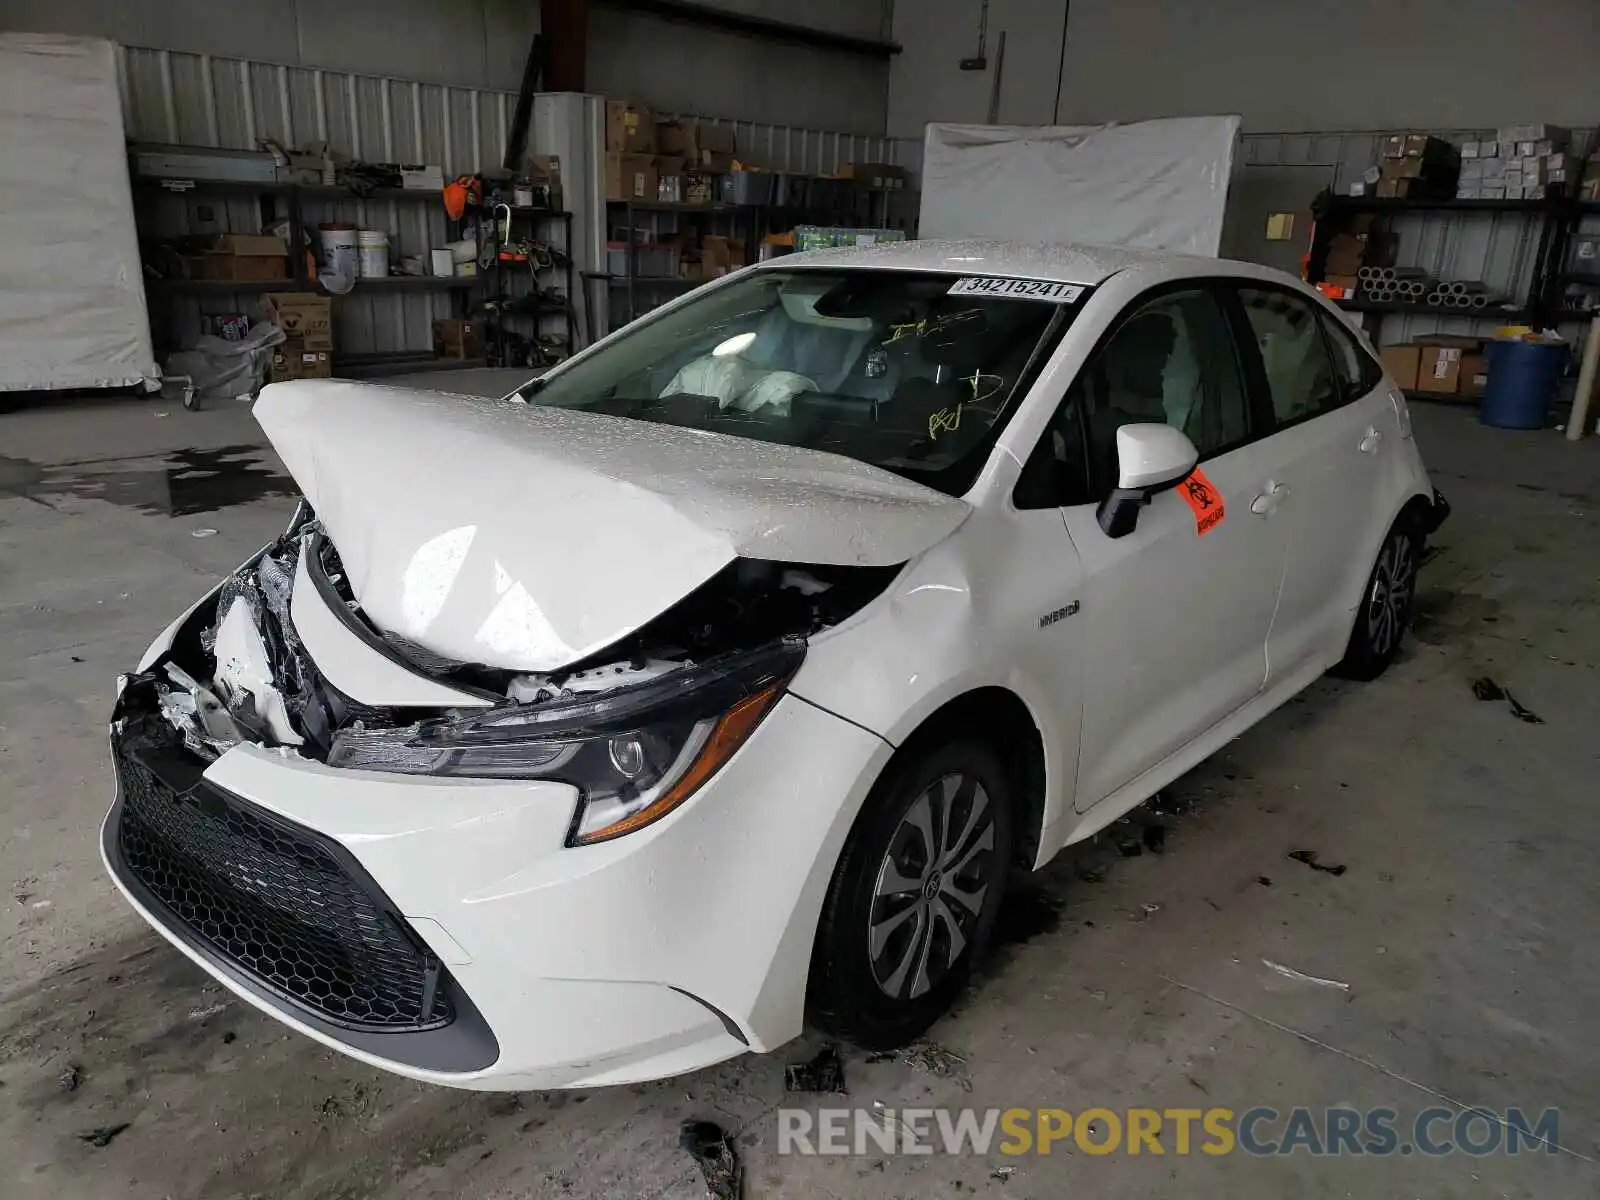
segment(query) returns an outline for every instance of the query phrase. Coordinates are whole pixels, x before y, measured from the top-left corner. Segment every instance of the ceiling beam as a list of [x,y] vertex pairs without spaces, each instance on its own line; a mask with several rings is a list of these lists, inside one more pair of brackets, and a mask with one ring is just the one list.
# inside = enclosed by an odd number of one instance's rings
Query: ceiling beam
[[546,52],[541,90],[559,92],[585,92],[589,15],[589,0],[539,0],[540,28]]
[[[696,0],[593,0],[597,4],[681,22],[705,28],[887,60],[903,50],[897,43],[839,33],[799,24],[724,10]],[[547,6],[553,0],[542,0]]]

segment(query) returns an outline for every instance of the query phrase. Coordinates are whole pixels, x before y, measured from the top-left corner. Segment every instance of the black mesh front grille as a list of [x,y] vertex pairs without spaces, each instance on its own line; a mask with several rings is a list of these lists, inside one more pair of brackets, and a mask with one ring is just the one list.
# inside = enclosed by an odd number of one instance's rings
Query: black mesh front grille
[[454,1015],[440,965],[400,924],[381,901],[346,870],[335,851],[317,836],[203,782],[185,791],[175,791],[120,745],[115,756],[123,797],[117,844],[127,869],[193,937],[272,991],[334,1024],[353,1029],[408,1032],[448,1025]]

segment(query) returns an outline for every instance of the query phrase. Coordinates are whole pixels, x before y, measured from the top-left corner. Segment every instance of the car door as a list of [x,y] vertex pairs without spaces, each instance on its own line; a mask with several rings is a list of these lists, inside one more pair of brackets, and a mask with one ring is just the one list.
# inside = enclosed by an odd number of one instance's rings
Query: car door
[[1393,449],[1393,407],[1382,384],[1382,370],[1353,336],[1315,302],[1285,287],[1250,283],[1235,289],[1246,343],[1244,356],[1247,375],[1267,394],[1275,429],[1270,441],[1277,458],[1282,491],[1278,514],[1288,545],[1283,587],[1268,643],[1269,674],[1274,682],[1306,670],[1321,670],[1341,654],[1350,628],[1350,603],[1369,571],[1375,516],[1385,501],[1383,455]]
[[[1085,810],[1148,770],[1256,695],[1266,679],[1266,644],[1283,567],[1285,544],[1279,524],[1251,513],[1251,502],[1269,482],[1258,440],[1271,421],[1254,409],[1218,285],[1194,279],[1148,291],[1123,312],[1086,361],[1021,475],[1015,499],[1018,508],[1056,502],[1084,572],[1076,649],[1084,685],[1076,808]],[[1129,535],[1112,539],[1099,526],[1097,507],[1116,481],[1115,430],[1136,421],[1166,423],[1185,430],[1201,454],[1197,470],[1185,484],[1154,496]]]

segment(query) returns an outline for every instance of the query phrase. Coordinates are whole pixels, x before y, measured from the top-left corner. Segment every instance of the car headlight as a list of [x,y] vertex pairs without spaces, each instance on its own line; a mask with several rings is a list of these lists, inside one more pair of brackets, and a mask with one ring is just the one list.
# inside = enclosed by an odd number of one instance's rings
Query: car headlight
[[680,806],[732,756],[775,705],[804,657],[804,642],[787,640],[752,651],[732,654],[609,693],[531,705],[516,704],[396,729],[347,728],[335,736],[327,762],[339,767],[481,779],[543,779],[564,782],[580,790],[580,802],[569,839],[571,846],[605,841],[647,826]]

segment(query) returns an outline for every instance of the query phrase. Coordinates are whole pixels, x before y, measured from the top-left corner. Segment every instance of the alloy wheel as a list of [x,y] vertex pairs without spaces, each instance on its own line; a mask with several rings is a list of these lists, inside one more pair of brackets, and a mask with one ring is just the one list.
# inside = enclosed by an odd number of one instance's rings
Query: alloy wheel
[[936,780],[911,804],[892,836],[876,878],[869,919],[868,942],[873,975],[881,990],[895,1000],[915,999],[939,985],[966,952],[994,874],[995,818],[990,797],[975,778],[955,773]]
[[1375,569],[1367,607],[1367,626],[1370,649],[1379,657],[1387,655],[1399,640],[1409,615],[1416,579],[1415,551],[1412,539],[1399,533],[1391,536],[1384,546]]

